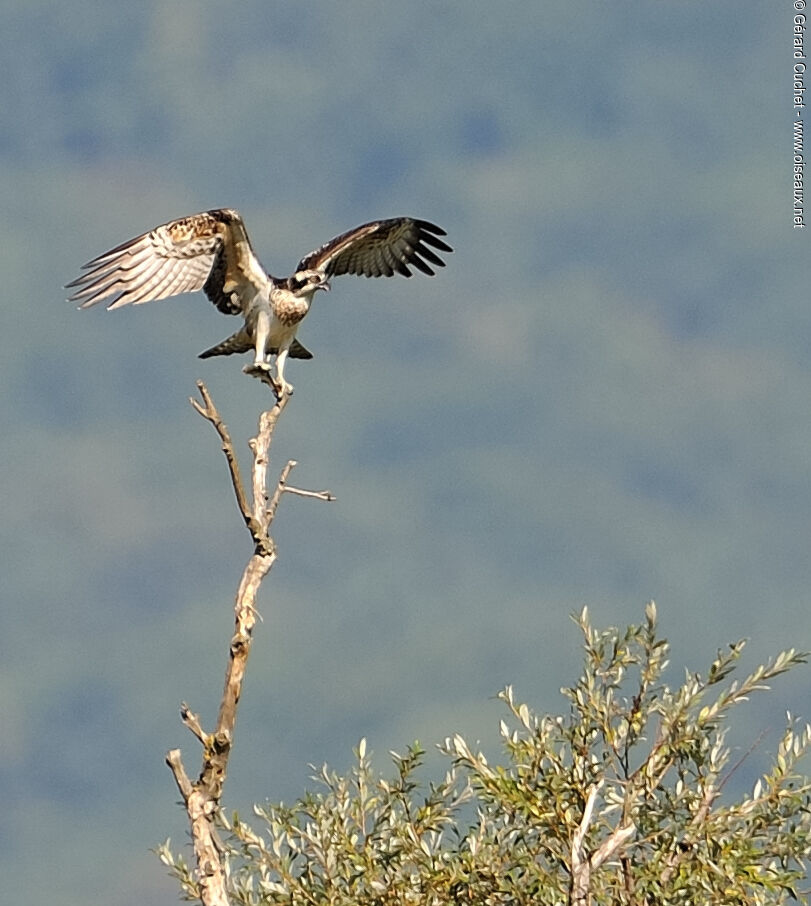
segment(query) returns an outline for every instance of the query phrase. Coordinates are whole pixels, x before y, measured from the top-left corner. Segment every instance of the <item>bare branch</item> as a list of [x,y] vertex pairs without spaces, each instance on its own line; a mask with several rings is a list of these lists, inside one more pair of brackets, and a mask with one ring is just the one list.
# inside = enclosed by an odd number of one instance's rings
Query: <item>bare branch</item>
[[337,498],[328,490],[323,490],[317,491],[297,488],[292,486],[288,486],[283,489],[284,492],[299,496],[311,498],[326,502],[334,502]]
[[202,728],[198,716],[192,712],[186,702],[181,702],[181,719],[186,727],[191,731],[202,744],[206,744],[206,735]]
[[259,419],[259,427],[257,436],[248,443],[254,455],[253,480],[253,502],[252,515],[257,524],[262,527],[262,532],[266,534],[269,526],[266,513],[267,499],[267,472],[269,465],[269,451],[276,422],[291,398],[289,394],[284,394],[277,401],[272,409],[262,412]]
[[248,527],[253,533],[253,528],[251,524],[252,514],[247,498],[240,470],[228,429],[223,422],[206,386],[202,381],[197,381],[197,386],[205,405],[201,405],[196,399],[190,398],[190,402],[197,412],[205,418],[215,427],[222,441],[222,449],[226,457],[238,506]]
[[220,856],[221,847],[213,825],[213,816],[216,811],[216,803],[212,803],[200,785],[200,781],[192,784],[182,763],[180,750],[175,749],[167,752],[166,761],[174,776],[190,819],[192,840],[197,866],[197,874],[200,887],[200,897],[204,906],[228,906],[229,902],[225,885],[225,877]]
[[[228,668],[214,736],[228,740],[229,748],[236,720],[237,709],[252,638],[252,632],[257,618],[256,599],[259,586],[276,561],[275,549],[268,553],[254,553],[244,570],[235,601],[235,630],[230,643]],[[223,772],[218,786],[223,785],[228,753],[224,757],[217,770]],[[272,547],[272,539],[267,539]]]
[[276,487],[266,509],[265,519],[268,526],[273,522],[281,497],[285,490],[286,486],[286,482],[292,470],[298,463],[294,460],[289,460],[283,469],[278,480]]
[[181,760],[181,753],[179,749],[173,749],[168,752],[166,756],[166,762],[172,771],[180,791],[185,803],[192,792],[192,786]]
[[222,850],[214,826],[214,820],[219,811],[253,631],[258,615],[256,601],[259,587],[276,560],[276,546],[268,531],[282,494],[287,491],[301,495],[332,499],[328,492],[304,492],[286,487],[286,480],[296,462],[290,461],[284,469],[268,506],[267,477],[272,436],[279,417],[290,399],[290,393],[280,393],[270,377],[263,381],[276,389],[277,400],[274,406],[260,415],[258,433],[249,443],[253,456],[251,479],[252,500],[248,499],[231,438],[205,385],[200,380],[197,385],[202,401],[190,400],[194,409],[213,425],[221,440],[237,502],[253,541],[254,551],[243,572],[235,598],[234,607],[235,627],[230,643],[224,687],[214,732],[206,735],[197,716],[184,702],[181,708],[182,721],[203,746],[202,768],[198,779],[192,783],[183,767],[180,750],[169,751],[166,758],[184,801],[191,825],[200,895],[204,906],[227,906],[228,901]]
[[273,494],[268,504],[266,512],[266,519],[268,527],[273,521],[281,498],[284,493],[289,493],[303,497],[307,497],[327,502],[332,502],[336,500],[335,496],[328,490],[317,491],[301,489],[287,485],[287,480],[292,470],[298,463],[290,459],[282,471]]

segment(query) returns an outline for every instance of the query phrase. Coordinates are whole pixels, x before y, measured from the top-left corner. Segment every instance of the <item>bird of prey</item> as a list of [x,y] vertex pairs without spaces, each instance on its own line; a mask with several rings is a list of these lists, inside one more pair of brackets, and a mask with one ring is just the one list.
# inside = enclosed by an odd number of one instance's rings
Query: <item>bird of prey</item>
[[[234,209],[217,209],[190,215],[161,225],[85,263],[82,275],[67,286],[74,291],[70,298],[84,309],[105,301],[107,309],[152,301],[202,289],[221,313],[243,316],[243,327],[222,342],[200,354],[201,358],[254,351],[254,362],[243,370],[255,374],[269,373],[279,394],[293,391],[283,375],[286,358],[313,358],[295,337],[299,324],[309,311],[315,292],[330,289],[330,278],[346,274],[375,277],[399,274],[410,278],[412,266],[429,276],[435,273],[431,266],[445,266],[435,250],[448,253],[453,250],[440,238],[447,233],[428,221],[404,217],[371,221],[338,236],[302,258],[292,276],[278,279],[265,272],[253,250],[241,215]],[[271,374],[270,358],[275,355],[275,379]]]

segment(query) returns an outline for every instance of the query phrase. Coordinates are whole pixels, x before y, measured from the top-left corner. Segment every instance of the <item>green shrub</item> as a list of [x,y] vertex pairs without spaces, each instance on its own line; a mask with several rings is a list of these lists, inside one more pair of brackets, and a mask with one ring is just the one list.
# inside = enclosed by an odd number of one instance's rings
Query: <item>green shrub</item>
[[[445,778],[423,790],[415,778],[423,753],[417,744],[394,758],[395,772],[388,780],[375,775],[363,740],[356,751],[357,765],[346,777],[324,768],[317,777],[321,787],[292,806],[257,807],[255,829],[237,817],[221,820],[230,895],[233,903],[355,906],[401,904],[705,904],[775,904],[805,898],[799,890],[811,844],[811,783],[795,769],[810,742],[811,729],[790,719],[770,768],[750,794],[732,802],[724,785],[743,759],[733,764],[725,739],[732,709],[779,674],[806,660],[804,655],[788,650],[739,681],[730,681],[744,644],[739,642],[717,656],[705,676],[688,673],[682,685],[672,689],[662,680],[668,657],[668,643],[656,635],[656,607],[650,603],[644,624],[626,629],[593,630],[586,609],[575,619],[584,635],[584,668],[578,683],[563,690],[569,710],[561,716],[537,715],[507,687],[500,696],[508,712],[501,724],[505,764],[492,765],[457,734],[439,746],[449,761]],[[168,842],[159,852],[189,898],[199,897],[199,886],[182,860],[172,855]]]

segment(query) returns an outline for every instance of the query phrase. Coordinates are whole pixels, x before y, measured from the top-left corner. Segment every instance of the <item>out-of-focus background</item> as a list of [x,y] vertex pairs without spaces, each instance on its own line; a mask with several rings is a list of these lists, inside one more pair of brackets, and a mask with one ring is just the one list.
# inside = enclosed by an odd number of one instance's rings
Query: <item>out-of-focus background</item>
[[[441,223],[456,251],[436,279],[371,281],[342,277],[314,308],[299,334],[316,359],[288,366],[296,392],[276,435],[274,468],[297,458],[296,484],[334,491],[335,505],[285,497],[275,526],[280,558],[266,584],[226,794],[229,809],[267,798],[291,801],[309,785],[310,762],[345,768],[361,735],[378,754],[460,731],[498,757],[496,692],[507,682],[539,710],[564,708],[557,689],[577,676],[579,639],[568,615],[587,603],[598,626],[642,620],[645,600],[656,598],[678,681],[684,668],[704,669],[719,646],[746,636],[748,667],[789,646],[811,646],[810,592],[811,315],[807,234],[792,228],[792,5],[788,3],[427,2],[117,2],[4,0],[1,35],[0,206],[3,603],[0,613],[0,874],[7,903],[142,906],[170,902],[177,893],[149,849],[169,835],[181,846],[187,829],[163,752],[180,744],[191,772],[200,754],[176,716],[183,698],[211,725],[221,689],[236,581],[250,552],[215,435],[186,402],[203,377],[244,453],[269,393],[232,358],[200,362],[195,355],[236,329],[200,295],[117,312],[76,312],[61,287],[92,256],[167,219],[214,206],[238,207],[266,268],[287,275],[305,252],[364,220],[407,213]],[[741,714],[740,747],[765,734],[735,780],[751,783],[780,734],[786,709],[809,715],[809,674],[799,671]]]

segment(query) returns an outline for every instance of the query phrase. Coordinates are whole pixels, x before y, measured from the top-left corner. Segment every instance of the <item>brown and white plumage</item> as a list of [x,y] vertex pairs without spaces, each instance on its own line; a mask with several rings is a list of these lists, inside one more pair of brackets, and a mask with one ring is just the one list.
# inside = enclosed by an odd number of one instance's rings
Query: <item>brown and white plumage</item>
[[446,235],[442,229],[426,221],[407,218],[394,218],[365,224],[338,236],[303,258],[299,263],[297,271],[317,270],[329,277],[350,274],[368,277],[392,276],[396,273],[411,277],[410,264],[429,276],[436,274],[426,261],[438,267],[444,266],[444,262],[433,252],[429,246],[448,252],[453,250],[437,237]]
[[86,263],[81,276],[67,285],[74,291],[70,298],[84,309],[105,301],[108,310],[202,290],[223,314],[243,315],[244,325],[235,334],[201,354],[202,358],[254,350],[253,369],[269,371],[268,357],[276,355],[276,378],[282,392],[293,390],[283,376],[285,359],[313,357],[295,338],[299,323],[306,316],[316,291],[330,289],[329,277],[351,274],[373,277],[411,274],[411,265],[429,276],[444,263],[433,249],[451,253],[452,249],[439,238],[446,232],[426,221],[403,217],[370,222],[338,236],[303,258],[292,276],[280,279],[267,274],[253,251],[241,216],[233,209],[216,209],[171,221],[125,243]]

